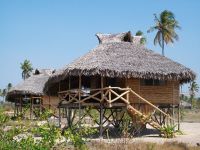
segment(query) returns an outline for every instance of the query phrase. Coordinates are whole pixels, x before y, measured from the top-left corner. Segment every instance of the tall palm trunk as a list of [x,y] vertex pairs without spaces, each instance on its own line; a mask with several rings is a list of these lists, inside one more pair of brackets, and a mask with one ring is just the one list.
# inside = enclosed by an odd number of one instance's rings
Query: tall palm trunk
[[164,56],[164,35],[162,33],[162,56]]

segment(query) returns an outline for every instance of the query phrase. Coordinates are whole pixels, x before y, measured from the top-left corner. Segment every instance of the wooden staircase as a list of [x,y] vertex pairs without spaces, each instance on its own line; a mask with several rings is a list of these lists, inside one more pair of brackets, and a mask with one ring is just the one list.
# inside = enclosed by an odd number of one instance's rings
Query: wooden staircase
[[148,124],[154,128],[160,131],[162,127],[162,126],[157,123],[154,121],[148,116],[144,115],[144,114],[137,110],[129,104],[128,106],[127,104],[127,111],[128,111],[130,116],[138,116],[139,117],[141,122],[144,124]]
[[[154,128],[158,130],[162,133],[165,132],[161,129],[167,124],[163,124],[161,125],[154,120],[152,119],[151,115],[146,115],[144,114],[140,111],[132,106],[131,105],[130,100],[129,102],[129,97],[131,94],[137,97],[145,104],[146,104],[151,107],[156,111],[164,115],[169,120],[174,123],[175,119],[171,117],[171,116],[160,109],[144,98],[142,97],[131,89],[132,88],[125,88],[127,89],[122,89],[124,92],[122,94],[118,94],[111,89],[110,90],[108,93],[109,97],[109,98],[105,100],[107,101],[110,107],[112,107],[112,103],[115,101],[120,99],[124,104],[125,102],[126,106],[128,112],[131,117],[135,117],[139,118],[140,122],[143,124],[148,124]],[[110,98],[111,93],[114,93],[116,96],[116,98],[112,99]],[[122,88],[116,88],[119,90]],[[122,97],[125,96],[126,96],[126,98]]]

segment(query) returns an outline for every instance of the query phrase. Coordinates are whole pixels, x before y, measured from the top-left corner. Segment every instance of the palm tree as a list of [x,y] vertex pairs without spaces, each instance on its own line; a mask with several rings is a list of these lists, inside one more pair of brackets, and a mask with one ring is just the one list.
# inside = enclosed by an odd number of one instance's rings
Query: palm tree
[[199,90],[199,88],[198,84],[194,81],[193,80],[190,84],[189,88],[190,98],[191,106],[193,107],[194,102],[193,102],[195,95]]
[[142,36],[142,38],[140,40],[140,44],[145,45],[147,41],[145,37],[144,36],[142,31],[138,30],[135,35],[138,36]]
[[10,83],[8,83],[7,87],[7,91],[8,91],[12,88],[12,84]]
[[5,89],[3,89],[2,94],[3,100],[5,103],[5,97],[7,93],[7,90]]
[[175,18],[174,14],[171,11],[165,10],[162,12],[158,18],[156,14],[154,14],[155,20],[156,25],[150,28],[147,32],[152,32],[156,30],[157,31],[156,35],[154,39],[154,44],[155,46],[158,42],[159,45],[162,49],[162,54],[164,57],[164,46],[170,43],[174,43],[174,40],[178,40],[179,37],[175,31],[175,29],[180,29],[179,23],[178,22]]
[[32,65],[29,60],[25,60],[22,64],[21,62],[22,76],[22,77],[24,80],[28,78],[29,76],[30,78],[30,74],[32,71],[33,70]]
[[2,90],[0,88],[0,97],[2,97]]

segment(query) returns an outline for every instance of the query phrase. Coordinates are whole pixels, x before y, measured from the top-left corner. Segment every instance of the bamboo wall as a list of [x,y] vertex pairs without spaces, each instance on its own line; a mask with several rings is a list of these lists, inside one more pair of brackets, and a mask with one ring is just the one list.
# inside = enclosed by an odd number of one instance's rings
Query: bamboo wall
[[43,96],[43,105],[46,107],[50,105],[54,107],[57,107],[59,102],[59,98],[55,96],[49,96],[51,97],[47,96]]
[[[144,98],[150,102],[154,104],[179,104],[179,82],[177,81],[168,81],[167,80],[166,85],[154,86],[145,86],[140,84],[140,79],[127,79],[126,84],[126,86],[130,87],[133,90]],[[139,103],[141,102],[137,97],[130,95],[130,101],[133,103]]]

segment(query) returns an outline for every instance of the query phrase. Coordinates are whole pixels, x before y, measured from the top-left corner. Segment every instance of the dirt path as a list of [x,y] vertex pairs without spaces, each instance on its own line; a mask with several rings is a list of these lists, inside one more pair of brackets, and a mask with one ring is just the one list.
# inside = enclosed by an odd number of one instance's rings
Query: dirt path
[[[133,138],[130,140],[128,140],[126,141],[139,143],[142,142],[151,142],[155,143],[162,144],[166,142],[174,142],[176,141],[180,143],[184,143],[188,144],[192,146],[197,146],[197,143],[200,143],[200,123],[181,123],[181,130],[183,133],[183,135],[178,135],[174,138],[170,139],[164,138],[159,137],[158,134],[151,134],[140,137]],[[108,142],[123,142],[126,140],[124,139],[115,139],[107,140],[109,139],[104,140],[103,138],[103,141]]]
[[[137,141],[150,142],[161,143],[161,144],[165,142],[171,142],[175,141],[183,143],[186,143],[190,145],[196,146],[198,142],[199,144],[200,142],[200,123],[181,123],[181,130],[183,133],[183,135],[178,135],[174,138],[172,139],[168,139],[159,137],[156,135],[151,135],[137,138],[133,139],[133,141]],[[152,137],[149,137],[150,136]]]

